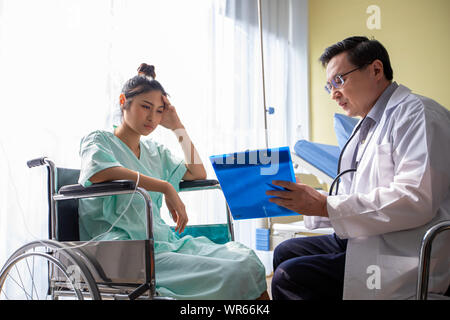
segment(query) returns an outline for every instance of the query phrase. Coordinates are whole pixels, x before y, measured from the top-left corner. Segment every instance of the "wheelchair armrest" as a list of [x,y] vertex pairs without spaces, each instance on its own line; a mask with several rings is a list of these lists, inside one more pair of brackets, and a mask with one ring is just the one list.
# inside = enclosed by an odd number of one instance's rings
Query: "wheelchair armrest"
[[[181,181],[179,185],[180,192],[186,191],[211,190],[217,189],[221,189],[219,182],[216,180],[209,179],[207,180]],[[234,234],[232,218],[228,205],[226,205],[227,211],[227,222],[226,226],[228,230],[227,241],[234,241]],[[209,238],[214,242],[221,243],[226,243],[220,241],[223,241],[218,239],[212,240],[212,238],[217,236],[206,236]],[[203,226],[193,226],[194,229],[199,227]],[[220,227],[221,229],[221,225],[215,225]],[[188,226],[186,230],[189,230]],[[216,231],[212,233],[217,233]],[[197,234],[196,236],[201,235]]]
[[112,192],[129,191],[133,191],[136,186],[135,182],[130,180],[117,180],[115,181],[93,184],[91,186],[85,187],[79,184],[65,186],[61,187],[58,193],[63,196],[68,196],[75,197],[89,195],[96,196],[94,195]]
[[[135,182],[130,180],[117,180],[115,181],[92,184],[91,186],[85,187],[79,184],[68,185],[61,187],[58,193],[63,196],[73,196],[71,197],[100,194],[107,192],[129,191],[133,191],[136,186]],[[179,186],[181,191],[189,189],[198,189],[218,186],[219,184],[217,180],[196,180],[192,181],[184,181],[180,182]]]
[[180,191],[197,190],[206,189],[204,188],[213,187],[218,187],[220,183],[216,180],[208,179],[210,180],[201,180],[185,181],[181,181],[179,185]]

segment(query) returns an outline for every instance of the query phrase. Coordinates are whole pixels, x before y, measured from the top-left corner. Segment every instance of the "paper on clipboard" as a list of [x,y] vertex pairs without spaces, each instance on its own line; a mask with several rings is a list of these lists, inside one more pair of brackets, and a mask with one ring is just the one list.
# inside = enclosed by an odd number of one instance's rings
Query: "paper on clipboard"
[[281,188],[271,184],[273,180],[281,180],[295,182],[295,178],[289,146],[288,147],[275,148],[258,150],[211,156],[210,160],[230,209],[232,215],[235,220],[275,217],[280,216],[298,215],[298,213],[294,212],[269,201],[270,196],[266,195],[266,191]]

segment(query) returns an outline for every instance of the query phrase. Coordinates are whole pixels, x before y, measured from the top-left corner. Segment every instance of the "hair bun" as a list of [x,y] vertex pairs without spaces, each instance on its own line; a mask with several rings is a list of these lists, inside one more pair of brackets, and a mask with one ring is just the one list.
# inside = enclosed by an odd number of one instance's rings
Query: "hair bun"
[[155,68],[153,65],[149,65],[145,63],[143,63],[139,66],[138,71],[138,75],[142,75],[144,76],[151,77],[152,79],[156,79]]

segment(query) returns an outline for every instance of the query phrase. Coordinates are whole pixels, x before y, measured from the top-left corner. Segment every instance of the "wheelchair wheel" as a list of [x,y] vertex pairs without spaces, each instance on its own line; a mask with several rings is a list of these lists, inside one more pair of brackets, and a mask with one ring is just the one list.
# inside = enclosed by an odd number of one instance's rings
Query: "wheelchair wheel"
[[88,299],[96,300],[101,298],[98,288],[90,271],[83,262],[72,249],[68,248],[57,242],[45,240],[47,241],[36,241],[25,245],[16,251],[8,260],[0,272],[0,300],[56,300],[75,299],[79,300]]

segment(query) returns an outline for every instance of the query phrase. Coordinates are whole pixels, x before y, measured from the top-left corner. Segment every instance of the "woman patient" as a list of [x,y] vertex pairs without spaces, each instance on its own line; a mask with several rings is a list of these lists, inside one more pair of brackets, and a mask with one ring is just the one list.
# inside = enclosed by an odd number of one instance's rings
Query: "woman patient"
[[[264,267],[252,250],[236,242],[218,245],[203,237],[194,238],[190,236],[180,237],[188,221],[184,205],[177,192],[180,180],[206,179],[206,172],[198,154],[174,108],[170,103],[163,87],[155,79],[154,67],[142,63],[138,70],[138,75],[125,82],[119,101],[122,114],[122,123],[113,131],[94,131],[82,139],[80,148],[81,168],[79,183],[86,187],[91,184],[115,180],[137,180],[139,171],[139,186],[148,191],[153,203],[153,227],[155,246],[156,289],[159,294],[180,299],[248,299],[267,298],[265,275]],[[130,201],[131,194],[81,200],[79,205],[80,225],[80,236],[83,241],[96,237],[101,240],[138,240],[146,238],[146,221],[143,199],[137,196]],[[168,149],[154,141],[140,138],[153,132],[159,124],[177,134],[186,161],[174,157]],[[163,195],[167,207],[176,224],[175,232],[160,218],[160,211],[163,201]],[[127,209],[120,220],[115,221]]]

